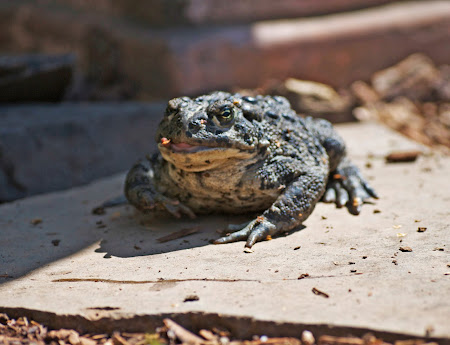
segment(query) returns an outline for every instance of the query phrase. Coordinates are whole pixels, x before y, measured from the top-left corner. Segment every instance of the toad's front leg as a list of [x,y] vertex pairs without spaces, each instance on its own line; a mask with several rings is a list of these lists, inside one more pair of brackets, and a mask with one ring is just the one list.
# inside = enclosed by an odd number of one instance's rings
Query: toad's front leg
[[242,229],[227,236],[218,239],[213,243],[217,244],[228,243],[243,240],[247,240],[245,247],[250,248],[257,242],[282,232],[290,230],[300,225],[312,212],[316,204],[320,199],[324,191],[326,183],[326,173],[321,171],[314,171],[314,172],[302,175],[292,182],[275,201],[272,206]]
[[139,210],[145,213],[155,209],[164,209],[174,216],[180,218],[183,214],[188,216],[191,218],[195,218],[194,212],[188,207],[184,205],[178,200],[169,198],[160,192],[155,188],[154,180],[158,163],[157,159],[145,159],[136,163],[127,174],[125,185],[125,195],[129,202]]

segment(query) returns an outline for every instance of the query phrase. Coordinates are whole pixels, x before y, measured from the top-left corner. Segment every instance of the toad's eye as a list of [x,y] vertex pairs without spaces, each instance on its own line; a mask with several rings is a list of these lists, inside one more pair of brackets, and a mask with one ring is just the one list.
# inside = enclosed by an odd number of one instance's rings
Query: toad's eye
[[234,120],[235,114],[234,108],[230,107],[227,106],[227,107],[222,108],[218,114],[216,116],[221,125],[225,125],[230,123]]

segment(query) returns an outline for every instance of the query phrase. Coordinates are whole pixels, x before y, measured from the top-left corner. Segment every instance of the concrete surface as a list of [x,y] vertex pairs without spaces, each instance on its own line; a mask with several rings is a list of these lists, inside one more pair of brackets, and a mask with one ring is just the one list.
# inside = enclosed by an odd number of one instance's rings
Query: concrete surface
[[[337,126],[348,143],[350,154],[369,178],[381,197],[379,201],[365,206],[360,216],[352,216],[344,209],[337,209],[332,205],[320,203],[305,224],[304,229],[255,245],[253,254],[243,253],[244,242],[222,245],[212,245],[207,242],[215,238],[227,222],[242,222],[243,217],[218,216],[179,221],[159,216],[146,219],[135,215],[130,207],[119,207],[99,216],[90,214],[93,207],[120,192],[124,175],[112,177],[81,188],[35,197],[0,206],[0,312],[6,310],[24,312],[32,309],[64,316],[79,316],[92,320],[170,313],[204,312],[282,322],[357,327],[422,336],[427,332],[433,336],[450,338],[450,269],[449,244],[450,202],[448,176],[450,169],[450,158],[432,154],[422,155],[416,163],[385,164],[383,156],[392,150],[415,149],[419,146],[379,125],[367,123]],[[173,231],[197,226],[199,233],[163,244],[155,240]],[[327,293],[329,298],[313,294],[313,287]],[[183,302],[188,295],[198,295],[199,301]],[[399,247],[410,246],[413,252],[401,252]],[[418,227],[426,227],[426,232],[417,232]],[[309,277],[298,279],[300,275],[307,273]]]

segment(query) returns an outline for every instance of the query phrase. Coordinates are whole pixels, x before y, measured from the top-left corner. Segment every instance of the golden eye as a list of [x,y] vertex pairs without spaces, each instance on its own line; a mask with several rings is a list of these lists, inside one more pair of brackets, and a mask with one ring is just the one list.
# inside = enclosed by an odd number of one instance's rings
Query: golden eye
[[223,108],[222,108],[220,112],[217,116],[217,118],[221,124],[227,124],[231,122],[234,118],[235,114],[235,112],[233,108],[228,106]]
[[227,118],[227,119],[231,117],[232,115],[232,110],[230,108],[226,108],[226,109],[222,111],[221,115],[223,118]]

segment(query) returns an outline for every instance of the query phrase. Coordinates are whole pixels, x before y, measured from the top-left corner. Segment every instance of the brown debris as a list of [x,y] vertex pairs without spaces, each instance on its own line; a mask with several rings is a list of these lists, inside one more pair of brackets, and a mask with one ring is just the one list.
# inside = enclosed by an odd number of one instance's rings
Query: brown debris
[[363,339],[354,337],[337,337],[325,335],[321,336],[320,336],[318,341],[318,345],[365,345],[365,343]]
[[37,225],[42,223],[44,221],[40,218],[36,218],[34,219],[33,219],[29,222],[33,225]]
[[428,229],[425,227],[418,227],[417,233],[418,232],[424,232]]
[[425,341],[421,339],[411,339],[407,340],[400,340],[395,342],[394,345],[420,345],[425,344]]
[[[199,334],[202,338],[169,319],[162,320],[165,326],[158,328],[157,333],[139,333],[115,332],[111,334],[81,334],[71,329],[48,330],[45,326],[24,317],[17,319],[11,319],[5,314],[0,313],[0,344],[51,345],[139,345],[147,344],[156,345],[174,345],[178,344],[189,345],[222,345],[226,343],[232,345],[313,345],[315,341],[314,335],[305,329],[302,333],[301,339],[290,337],[271,337],[254,335],[252,340],[233,339],[230,332],[220,327],[214,327],[210,330],[206,329],[199,330]],[[408,339],[398,340],[393,344],[389,344],[369,333],[361,337],[339,337],[328,335],[320,335],[316,345],[439,345],[435,343],[427,343],[422,339]]]
[[221,337],[230,337],[231,335],[231,333],[226,329],[222,327],[218,326],[214,327],[213,326],[212,330],[214,333]]
[[266,345],[264,344],[271,345],[300,345],[302,344],[300,340],[295,338],[288,337],[270,338],[265,339],[261,339],[262,337],[260,339],[249,341],[234,341],[230,342],[230,345]]
[[378,94],[371,86],[366,83],[362,81],[355,81],[351,86],[351,90],[358,100],[360,102],[364,104],[368,103],[372,103],[376,102],[380,100],[380,96]]
[[353,95],[347,90],[336,90],[331,86],[314,81],[289,78],[282,82],[271,80],[257,89],[253,90],[245,90],[237,89],[236,91],[244,95],[253,96],[260,94],[280,95],[286,97],[295,111],[300,114],[304,114],[324,118],[334,122],[341,122],[355,119],[351,112],[354,102]]
[[80,339],[80,345],[95,345],[98,343],[93,339],[88,338],[86,337],[82,336],[78,339]]
[[376,120],[423,144],[441,149],[445,152],[449,153],[450,142],[450,67],[445,65],[437,68],[428,57],[420,54],[413,54],[397,64],[389,68],[375,73],[372,78],[371,85],[360,81],[353,83],[351,87],[352,92],[357,101],[361,106],[353,109],[353,113],[356,118],[362,120]]
[[80,342],[79,333],[73,330],[63,329],[59,329],[61,330],[55,330],[51,331],[48,333],[48,337],[53,339],[56,340],[61,340],[66,341],[73,345],[79,345]]
[[199,301],[200,299],[198,295],[189,295],[184,298],[183,302],[188,302]]
[[314,287],[313,286],[312,291],[315,295],[321,296],[327,298],[329,298],[329,295],[326,293]]
[[168,235],[161,237],[157,239],[158,242],[163,243],[181,238],[199,232],[200,228],[198,227],[191,227],[189,228],[184,228],[178,231],[172,233]]
[[261,345],[265,344],[270,345],[302,345],[301,341],[299,339],[295,338],[288,337],[270,338],[263,336],[262,337],[254,336],[255,339],[250,341],[248,340],[241,341],[243,340],[232,341],[228,344],[231,345]]
[[395,163],[402,162],[400,163],[407,162],[414,162],[417,158],[418,156],[422,154],[422,152],[421,151],[417,151],[413,150],[415,151],[400,151],[392,152],[385,157],[387,163]]
[[405,246],[404,247],[400,247],[399,250],[402,252],[411,252],[413,251],[411,247]]
[[96,222],[96,227],[100,229],[102,228],[106,228],[108,226],[101,220],[100,220]]
[[399,96],[409,97],[412,100],[423,100],[431,98],[435,83],[439,76],[439,71],[436,67],[431,59],[422,54],[413,54],[391,67],[375,73],[372,78],[371,82],[374,89],[383,99],[389,101]]
[[253,96],[259,94],[281,95],[289,100],[293,109],[298,113],[327,119],[333,122],[351,121],[355,119],[362,120],[374,120],[380,122],[414,140],[450,154],[450,65],[436,66],[430,58],[422,54],[413,54],[393,66],[374,73],[369,83],[364,81],[355,81],[348,89],[335,91],[331,86],[312,81],[289,78],[282,82],[272,80],[254,90],[235,90],[242,94]]
[[100,206],[93,208],[91,212],[93,213],[91,214],[98,215],[104,215],[106,212],[104,207]]
[[204,329],[203,329],[199,331],[199,335],[206,339],[206,340],[210,341],[214,341],[214,342],[218,341],[218,336],[213,333],[212,331]]
[[331,86],[312,81],[301,80],[290,78],[285,81],[283,85],[284,91],[290,99],[292,105],[300,110],[300,112],[319,114],[338,113],[348,111],[350,106],[350,102],[349,96],[340,94],[334,90]]
[[114,345],[130,345],[130,343],[126,340],[118,333],[114,333],[113,338],[112,336],[112,341]]
[[8,315],[4,313],[0,313],[0,324],[6,324],[9,319]]

